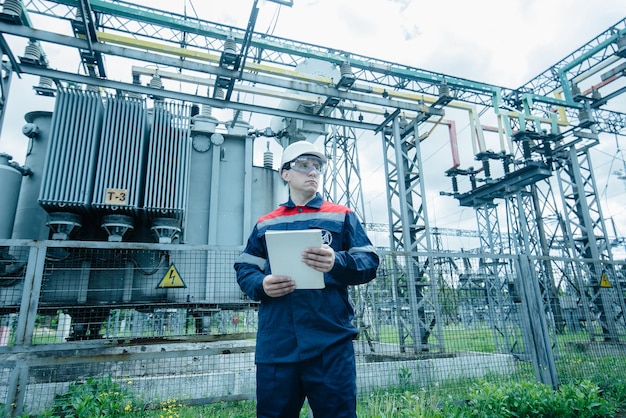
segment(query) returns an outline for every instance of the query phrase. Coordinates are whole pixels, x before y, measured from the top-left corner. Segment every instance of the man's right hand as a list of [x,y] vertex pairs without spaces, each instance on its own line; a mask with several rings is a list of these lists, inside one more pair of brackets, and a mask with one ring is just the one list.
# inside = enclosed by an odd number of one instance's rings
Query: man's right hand
[[274,298],[283,296],[292,292],[296,289],[296,283],[288,276],[267,275],[264,278],[262,283],[264,292],[269,296]]

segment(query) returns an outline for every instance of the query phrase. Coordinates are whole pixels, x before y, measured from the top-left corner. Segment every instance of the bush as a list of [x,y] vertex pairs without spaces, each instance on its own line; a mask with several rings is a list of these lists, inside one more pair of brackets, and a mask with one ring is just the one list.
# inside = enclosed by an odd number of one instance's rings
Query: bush
[[72,383],[66,393],[55,398],[55,407],[46,415],[52,417],[82,418],[93,417],[132,416],[134,396],[128,389],[113,381],[109,375],[101,378],[89,378],[85,382],[77,383]]
[[615,413],[615,407],[600,396],[600,389],[594,384],[586,379],[577,383],[564,385],[558,391],[554,391],[547,385],[529,382],[511,383],[504,386],[499,386],[492,383],[482,383],[471,390],[471,398],[468,403],[471,414],[478,417],[530,417],[548,417],[552,418],[565,417],[591,418],[612,417]]
[[601,398],[599,388],[592,382],[588,380],[584,380],[576,384],[563,385],[557,394],[557,398],[561,403],[564,413],[569,413],[568,417],[574,415],[574,416],[584,418],[589,418],[613,416],[615,409],[605,400]]

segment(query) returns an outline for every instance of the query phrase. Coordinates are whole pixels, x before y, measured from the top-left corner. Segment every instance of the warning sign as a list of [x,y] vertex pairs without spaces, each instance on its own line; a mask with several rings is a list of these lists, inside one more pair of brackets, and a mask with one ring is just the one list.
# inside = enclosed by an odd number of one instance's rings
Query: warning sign
[[612,285],[609,280],[607,274],[603,272],[601,277],[600,286],[600,287],[605,288],[611,288],[612,286]]
[[186,286],[175,266],[172,264],[163,278],[157,286],[157,288],[186,288]]

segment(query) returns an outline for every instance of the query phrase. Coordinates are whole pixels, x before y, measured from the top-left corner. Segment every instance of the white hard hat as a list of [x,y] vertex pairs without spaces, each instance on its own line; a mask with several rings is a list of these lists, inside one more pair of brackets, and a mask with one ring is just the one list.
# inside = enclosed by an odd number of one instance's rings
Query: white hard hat
[[326,156],[313,144],[307,141],[301,140],[303,141],[298,141],[291,144],[284,149],[281,160],[281,166],[282,168],[285,164],[294,160],[298,157],[302,155],[313,155],[319,157],[323,163],[327,162]]

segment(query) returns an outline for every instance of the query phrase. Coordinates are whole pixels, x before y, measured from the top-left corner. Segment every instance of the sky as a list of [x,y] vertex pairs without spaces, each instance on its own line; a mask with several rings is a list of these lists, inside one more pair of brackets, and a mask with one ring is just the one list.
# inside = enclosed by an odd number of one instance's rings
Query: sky
[[[624,0],[478,0],[474,1],[454,0],[425,1],[419,0],[294,0],[292,7],[279,6],[269,1],[260,0],[256,31],[302,42],[314,44],[462,78],[513,88],[521,86],[591,40],[626,16]],[[424,144],[423,155],[429,175],[426,200],[432,220],[431,225],[443,228],[475,229],[476,223],[473,209],[460,207],[454,198],[439,195],[441,191],[451,191],[450,180],[442,173],[453,164],[444,132],[436,132]],[[626,149],[626,139],[602,134],[601,143],[593,153],[596,180],[605,218],[614,222],[618,235],[626,236],[626,214],[623,208],[626,201],[626,181],[612,173],[624,167],[622,150]],[[35,96],[32,86],[38,81],[26,75],[23,79],[13,78],[0,138],[0,152],[9,153],[19,164],[24,161],[27,141],[21,133],[25,113],[35,110],[52,110],[53,101]],[[359,133],[358,144],[366,217],[368,222],[387,223],[386,199],[381,140],[368,133]],[[245,29],[252,7],[252,0],[169,0],[136,1],[157,8]],[[461,118],[456,122],[460,141],[469,144],[468,122]],[[471,151],[462,154],[462,167],[477,166]],[[47,54],[52,66],[60,66],[65,57],[57,56],[52,48]],[[16,55],[22,55],[23,45],[10,43]],[[626,97],[618,97],[621,106],[626,112]],[[473,244],[460,242],[460,247]]]

